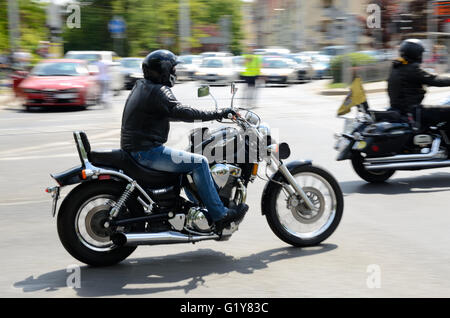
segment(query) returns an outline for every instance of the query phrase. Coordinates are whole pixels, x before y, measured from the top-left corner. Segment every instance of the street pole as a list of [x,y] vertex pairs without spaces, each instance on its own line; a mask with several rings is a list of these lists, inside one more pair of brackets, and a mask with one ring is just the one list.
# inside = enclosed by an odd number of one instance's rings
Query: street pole
[[190,44],[191,31],[190,12],[189,0],[179,0],[179,36],[180,54],[189,54],[191,49]]
[[348,0],[344,0],[343,3],[343,9],[342,7],[343,15],[343,21],[344,25],[343,28],[345,33],[344,36],[344,43],[345,47],[344,52],[344,56],[342,60],[342,82],[345,83],[350,83],[351,79],[350,76],[350,63],[349,58],[347,54],[349,53],[350,41],[349,37],[350,35],[350,15],[348,11],[349,11]]
[[296,23],[297,27],[295,28],[298,30],[297,35],[297,42],[296,47],[298,51],[301,51],[304,44],[304,20],[302,16],[302,0],[297,0],[296,5],[296,17],[297,15]]
[[8,23],[9,27],[10,47],[12,51],[14,51],[18,49],[18,43],[20,40],[19,18],[18,6],[18,2],[14,0],[8,0]]

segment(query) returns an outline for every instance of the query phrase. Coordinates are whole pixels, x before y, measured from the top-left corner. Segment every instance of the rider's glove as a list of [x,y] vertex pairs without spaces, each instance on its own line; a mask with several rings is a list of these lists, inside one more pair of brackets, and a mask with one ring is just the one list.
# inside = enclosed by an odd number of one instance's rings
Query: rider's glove
[[219,113],[220,118],[232,118],[232,117],[237,115],[237,114],[234,110],[230,108],[228,108],[221,110]]

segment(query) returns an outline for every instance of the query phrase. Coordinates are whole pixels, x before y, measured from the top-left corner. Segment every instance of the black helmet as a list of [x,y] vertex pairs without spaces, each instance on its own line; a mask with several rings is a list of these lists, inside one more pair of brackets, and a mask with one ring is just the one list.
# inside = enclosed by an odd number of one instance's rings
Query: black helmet
[[176,74],[175,67],[178,63],[176,55],[171,52],[167,50],[156,50],[147,55],[142,64],[143,73],[145,79],[151,80],[152,82],[162,84],[170,87],[174,86],[176,79]]
[[421,63],[422,61],[422,56],[425,50],[424,46],[420,40],[416,39],[407,39],[402,42],[400,46],[400,56],[409,62],[414,62]]

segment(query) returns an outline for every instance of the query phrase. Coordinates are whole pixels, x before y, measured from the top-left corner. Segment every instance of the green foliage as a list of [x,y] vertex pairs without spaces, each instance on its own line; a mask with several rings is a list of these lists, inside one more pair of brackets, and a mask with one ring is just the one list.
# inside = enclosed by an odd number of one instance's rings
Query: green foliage
[[[152,50],[163,48],[179,53],[178,22],[179,18],[179,1],[133,0],[90,0],[85,2],[81,10],[81,29],[64,29],[65,50],[75,50],[111,49],[115,47],[119,54],[132,56],[143,55]],[[241,29],[241,0],[189,0],[191,23],[191,32],[190,43],[193,48],[200,46],[200,38],[206,36],[197,27],[208,25],[217,25],[223,16],[231,16],[231,35],[232,41],[230,45],[233,52],[239,52],[241,48],[241,41],[243,37]],[[114,15],[121,16],[126,22],[127,26],[125,39],[112,40],[107,27],[109,21]]]
[[[46,18],[44,6],[31,0],[19,0],[20,31],[21,35],[19,46],[23,48],[30,50],[36,58],[35,51],[40,41],[47,40],[47,29],[45,25]],[[8,6],[7,1],[0,1],[0,52],[10,49],[8,23]]]
[[[81,29],[64,27],[63,33],[64,50],[116,50],[119,54],[132,56],[144,54],[154,49],[165,48],[179,53],[180,44],[178,35],[179,5],[179,0],[164,1],[148,0],[80,0],[81,8]],[[189,0],[191,23],[191,36],[189,40],[192,48],[201,47],[200,39],[206,35],[198,27],[212,25],[218,25],[223,16],[231,16],[231,39],[230,48],[232,52],[237,53],[241,52],[242,29],[241,0]],[[46,16],[44,4],[31,0],[19,0],[21,37],[20,45],[34,53],[37,48],[39,41],[48,40],[49,34],[45,24]],[[0,1],[0,52],[9,48],[7,1]],[[116,15],[122,17],[127,23],[126,35],[124,39],[112,39],[108,29],[108,23]]]
[[353,68],[355,67],[372,64],[376,62],[374,58],[367,54],[359,53],[351,53],[343,55],[339,55],[335,57],[331,60],[330,67],[331,74],[333,78],[333,83],[342,83],[342,69],[344,58],[347,58],[349,62],[349,66]]

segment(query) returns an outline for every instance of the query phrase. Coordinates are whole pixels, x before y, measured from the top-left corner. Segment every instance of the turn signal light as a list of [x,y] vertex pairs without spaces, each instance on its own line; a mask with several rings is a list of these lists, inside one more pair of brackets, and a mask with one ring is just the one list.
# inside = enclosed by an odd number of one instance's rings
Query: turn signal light
[[252,172],[252,176],[256,176],[257,174],[259,165],[258,164],[254,164],[253,167]]
[[87,179],[86,170],[82,170],[81,175],[83,180],[86,180]]

